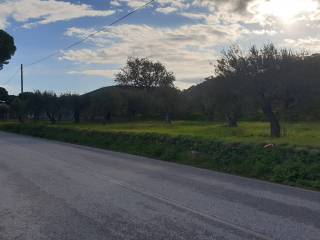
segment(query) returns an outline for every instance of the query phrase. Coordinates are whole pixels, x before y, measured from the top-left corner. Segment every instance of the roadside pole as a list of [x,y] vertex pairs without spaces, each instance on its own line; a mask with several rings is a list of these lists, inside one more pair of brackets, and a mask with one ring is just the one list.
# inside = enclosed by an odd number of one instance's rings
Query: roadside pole
[[23,72],[23,64],[21,64],[21,95],[24,91],[24,82],[22,81],[24,81],[23,77],[24,79]]

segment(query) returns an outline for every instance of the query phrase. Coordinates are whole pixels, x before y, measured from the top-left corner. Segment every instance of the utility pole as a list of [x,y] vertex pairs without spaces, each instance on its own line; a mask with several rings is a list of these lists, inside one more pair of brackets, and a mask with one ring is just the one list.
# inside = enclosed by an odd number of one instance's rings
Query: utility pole
[[21,64],[21,95],[24,91],[24,86],[23,79],[24,81],[23,76],[23,64]]

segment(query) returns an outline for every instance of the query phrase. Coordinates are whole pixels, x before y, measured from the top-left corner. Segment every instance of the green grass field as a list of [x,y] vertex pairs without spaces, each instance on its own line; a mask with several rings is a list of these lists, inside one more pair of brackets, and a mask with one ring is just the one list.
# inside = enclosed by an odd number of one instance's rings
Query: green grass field
[[[169,125],[159,122],[138,122],[110,124],[105,125],[99,124],[84,124],[61,123],[53,125],[46,122],[18,124],[14,122],[0,123],[0,129],[5,131],[77,144],[79,144],[138,155],[224,172],[296,186],[320,190],[320,123],[294,123],[285,125],[286,136],[279,139],[273,139],[269,137],[269,127],[267,123],[249,122],[242,122],[238,128],[229,128],[222,123],[187,122],[179,121]],[[264,148],[265,143],[276,143],[274,148]]]
[[102,132],[118,132],[141,133],[155,133],[173,136],[190,136],[205,139],[216,140],[228,142],[257,143],[263,143],[286,144],[299,147],[320,147],[320,123],[297,123],[283,124],[285,136],[279,139],[273,139],[269,137],[269,127],[268,123],[256,122],[241,122],[238,128],[229,128],[223,123],[190,122],[184,121],[178,121],[170,125],[160,122],[138,122],[110,124],[103,125],[101,124],[59,124],[54,127],[72,128],[79,130],[92,130]]

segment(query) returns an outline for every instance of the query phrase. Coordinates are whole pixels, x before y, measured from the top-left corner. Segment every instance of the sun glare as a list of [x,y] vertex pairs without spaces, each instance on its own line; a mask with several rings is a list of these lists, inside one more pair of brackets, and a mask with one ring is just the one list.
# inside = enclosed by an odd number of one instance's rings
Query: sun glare
[[259,14],[278,17],[280,19],[285,22],[290,22],[300,15],[308,13],[311,13],[317,10],[318,6],[318,2],[314,0],[268,0],[270,1],[265,1],[261,3],[257,6],[257,10]]

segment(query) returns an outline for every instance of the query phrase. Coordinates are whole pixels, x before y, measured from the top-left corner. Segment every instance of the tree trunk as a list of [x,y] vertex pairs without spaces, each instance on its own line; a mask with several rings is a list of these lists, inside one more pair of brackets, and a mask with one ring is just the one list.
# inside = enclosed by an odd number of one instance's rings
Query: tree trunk
[[24,118],[20,115],[19,114],[18,119],[20,123],[24,123]]
[[171,112],[170,114],[170,112],[166,112],[166,116],[165,119],[167,124],[172,124]]
[[39,119],[39,114],[38,113],[34,113],[33,120],[34,121],[38,121]]
[[95,122],[96,120],[96,115],[95,114],[91,114],[89,119],[91,122]]
[[276,138],[280,138],[281,136],[281,127],[278,119],[275,113],[274,113],[270,102],[265,100],[263,104],[262,109],[268,120],[270,124],[271,137]]
[[279,121],[276,118],[274,119],[271,121],[270,120],[271,132],[271,136],[275,138],[280,138],[281,136],[281,129]]
[[49,114],[51,113],[47,112],[47,115],[51,123],[51,124],[55,124],[56,122],[56,120],[54,114]]
[[109,111],[108,113],[104,115],[103,125],[104,124],[106,124],[110,122],[111,117],[111,113]]
[[77,110],[75,110],[74,113],[74,122],[76,123],[80,123],[80,112]]
[[58,116],[58,122],[61,122],[62,118],[63,117],[61,113],[59,113]]
[[129,121],[133,121],[135,118],[137,111],[135,110],[130,110],[130,112],[128,118]]
[[237,119],[234,114],[226,114],[226,119],[229,127],[233,128],[238,127]]

